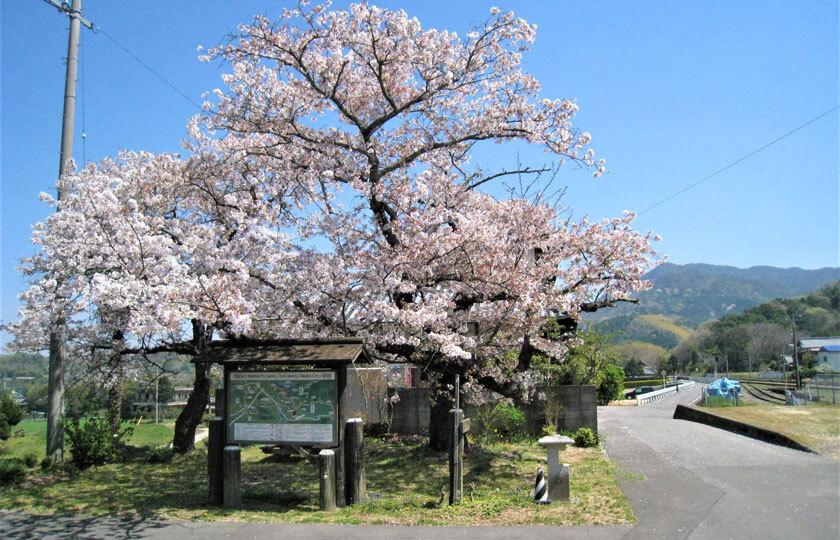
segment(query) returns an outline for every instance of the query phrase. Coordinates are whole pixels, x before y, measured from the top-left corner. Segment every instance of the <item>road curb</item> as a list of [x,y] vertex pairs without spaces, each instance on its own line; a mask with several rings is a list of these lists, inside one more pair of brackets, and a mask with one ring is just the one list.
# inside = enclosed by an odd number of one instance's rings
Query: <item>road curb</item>
[[678,404],[672,418],[691,421],[704,424],[734,433],[773,444],[811,453],[819,453],[781,433],[767,429],[716,415],[699,409],[695,407]]

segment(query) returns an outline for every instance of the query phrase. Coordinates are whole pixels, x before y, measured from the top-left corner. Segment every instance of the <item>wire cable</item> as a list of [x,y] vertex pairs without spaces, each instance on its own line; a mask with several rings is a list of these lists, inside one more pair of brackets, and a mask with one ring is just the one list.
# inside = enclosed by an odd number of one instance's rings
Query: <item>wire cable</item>
[[140,64],[175,91],[191,103],[203,113],[204,108],[165,78],[119,42],[107,32],[100,27],[96,27],[97,31],[100,32],[108,38],[115,44]]
[[641,215],[673,199],[691,189],[701,184],[758,153],[806,127],[811,124],[833,112],[840,109],[840,105],[837,105],[786,133],[769,142],[748,154],[747,154],[688,186],[666,198],[637,213],[637,215]]

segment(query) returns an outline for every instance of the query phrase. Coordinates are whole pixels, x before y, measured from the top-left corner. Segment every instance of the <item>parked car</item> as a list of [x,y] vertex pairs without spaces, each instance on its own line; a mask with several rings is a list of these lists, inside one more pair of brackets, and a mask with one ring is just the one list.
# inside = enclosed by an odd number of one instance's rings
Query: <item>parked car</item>
[[625,393],[625,399],[634,399],[643,394],[655,391],[655,388],[652,386],[640,386],[629,391]]

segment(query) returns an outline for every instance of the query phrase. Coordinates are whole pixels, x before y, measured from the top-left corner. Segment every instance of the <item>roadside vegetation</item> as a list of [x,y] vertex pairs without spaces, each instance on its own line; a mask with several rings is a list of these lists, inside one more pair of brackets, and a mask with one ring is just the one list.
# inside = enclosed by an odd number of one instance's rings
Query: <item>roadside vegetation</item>
[[[627,502],[617,484],[615,466],[606,459],[595,439],[587,437],[594,448],[570,447],[563,453],[563,461],[571,464],[571,502],[541,506],[533,503],[533,487],[537,467],[546,467],[545,452],[534,439],[517,438],[513,441],[489,438],[469,445],[465,458],[464,501],[455,507],[447,505],[448,468],[446,454],[430,450],[425,437],[402,437],[396,434],[366,439],[367,497],[363,502],[334,512],[318,512],[318,464],[297,456],[269,456],[256,447],[243,448],[243,510],[232,510],[207,506],[206,455],[205,446],[185,455],[170,455],[164,463],[149,463],[154,444],[169,444],[172,435],[151,423],[135,426],[132,442],[142,435],[143,444],[151,445],[144,452],[136,451],[124,462],[91,467],[81,471],[67,464],[43,469],[34,462],[16,482],[0,487],[0,507],[43,513],[70,513],[78,515],[120,515],[193,520],[227,520],[439,525],[590,524],[616,525],[636,522]],[[44,438],[43,422],[25,422],[26,435],[6,444],[2,458],[19,458],[31,451],[43,458]]]
[[727,407],[717,407],[713,409],[714,414],[781,433],[823,455],[840,460],[840,406],[827,404],[813,403],[803,406],[784,406],[751,402],[751,406]]

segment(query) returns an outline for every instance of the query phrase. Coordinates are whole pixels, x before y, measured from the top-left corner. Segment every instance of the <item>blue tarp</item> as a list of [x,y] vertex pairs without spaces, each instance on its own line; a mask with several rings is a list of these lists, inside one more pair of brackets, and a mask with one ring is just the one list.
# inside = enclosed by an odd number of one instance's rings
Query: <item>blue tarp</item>
[[739,381],[734,381],[724,377],[711,383],[706,389],[706,394],[710,396],[716,396],[734,399],[738,397],[741,391],[741,385]]

